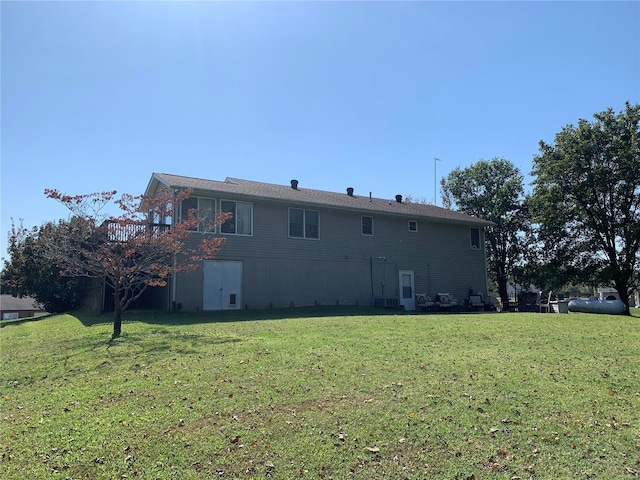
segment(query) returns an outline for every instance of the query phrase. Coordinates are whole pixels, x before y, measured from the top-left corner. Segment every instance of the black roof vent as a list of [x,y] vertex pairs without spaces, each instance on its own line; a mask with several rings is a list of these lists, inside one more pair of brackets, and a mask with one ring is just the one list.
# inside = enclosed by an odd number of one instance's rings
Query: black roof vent
[[297,190],[298,186],[298,180],[294,179],[292,179],[291,182],[291,188],[295,190]]
[[402,195],[399,195],[399,194],[395,196],[396,202],[398,203],[402,203]]
[[347,193],[349,196],[353,196],[354,190],[354,188],[350,187],[347,188]]

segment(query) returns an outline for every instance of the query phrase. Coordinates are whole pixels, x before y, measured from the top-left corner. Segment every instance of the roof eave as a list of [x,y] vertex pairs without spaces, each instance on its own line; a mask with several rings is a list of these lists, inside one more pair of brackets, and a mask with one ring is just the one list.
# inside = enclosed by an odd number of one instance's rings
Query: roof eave
[[[194,192],[195,196],[215,193],[218,196],[231,195],[235,198],[245,199],[250,201],[263,200],[279,203],[290,203],[294,201],[299,205],[320,208],[328,208],[340,210],[389,216],[400,216],[409,219],[420,219],[436,223],[465,225],[482,228],[493,226],[492,222],[463,214],[468,218],[451,218],[418,213],[414,212],[391,211],[383,209],[367,209],[356,205],[350,206],[319,202],[303,198],[295,199],[242,192],[228,192],[221,190],[199,188],[195,187]],[[163,174],[154,173],[147,188],[147,192],[153,192],[158,183],[170,188],[194,188],[170,183],[168,179],[161,178]],[[243,181],[232,177],[228,177],[221,183],[235,185],[242,185]],[[387,200],[377,198],[371,199],[367,197],[370,201],[387,203]],[[187,179],[191,177],[175,176],[175,177]],[[297,191],[304,192],[304,188]]]
[[162,185],[168,188],[172,188],[172,186],[168,183],[162,178],[161,178],[160,174],[154,172],[149,182],[145,191],[145,195],[152,195],[158,189],[158,185]]

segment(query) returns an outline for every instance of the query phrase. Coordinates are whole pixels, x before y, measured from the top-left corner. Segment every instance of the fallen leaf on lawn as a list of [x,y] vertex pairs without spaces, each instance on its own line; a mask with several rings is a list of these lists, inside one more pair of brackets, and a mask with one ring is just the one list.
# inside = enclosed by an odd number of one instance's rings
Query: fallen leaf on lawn
[[371,452],[375,453],[380,451],[380,448],[378,447],[366,447],[366,451],[367,449],[370,453]]

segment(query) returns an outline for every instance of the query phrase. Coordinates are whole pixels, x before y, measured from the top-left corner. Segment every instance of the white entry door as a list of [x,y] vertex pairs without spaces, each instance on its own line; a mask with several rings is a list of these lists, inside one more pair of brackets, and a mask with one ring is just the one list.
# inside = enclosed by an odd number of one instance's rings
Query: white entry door
[[406,310],[415,310],[414,280],[414,271],[404,270],[399,270],[400,299],[400,303],[404,308]]
[[203,265],[203,310],[215,310],[240,309],[242,304],[241,294],[242,278],[242,262],[238,261],[205,261]]

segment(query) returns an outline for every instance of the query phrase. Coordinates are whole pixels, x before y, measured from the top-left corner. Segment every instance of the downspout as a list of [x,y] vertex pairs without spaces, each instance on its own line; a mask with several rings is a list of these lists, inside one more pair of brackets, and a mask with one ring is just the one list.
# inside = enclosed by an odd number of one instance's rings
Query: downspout
[[[173,266],[172,265],[171,288],[171,293],[170,298],[169,311],[177,311],[176,296],[177,284],[176,280],[177,274],[176,275],[177,261],[175,253],[172,260]],[[178,221],[180,221],[179,215],[181,211],[181,206],[176,207],[174,204],[173,208],[172,221],[172,226]],[[179,191],[179,189],[174,189],[174,199]]]
[[370,273],[371,293],[371,305],[374,305],[374,297],[375,299],[374,290],[373,269],[373,258],[374,257],[370,256]]
[[487,299],[489,298],[488,277],[487,257],[486,252],[486,246],[485,235],[484,235],[486,227],[483,227],[482,232],[483,233],[482,238],[482,247],[484,258],[485,273],[484,277],[485,281],[485,298]]
[[176,282],[176,258],[174,254],[173,263],[173,270],[171,280],[171,296],[169,308],[169,311],[177,311],[176,296],[176,287],[177,289]]

